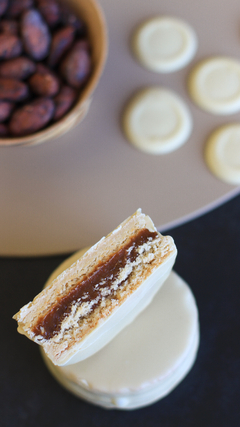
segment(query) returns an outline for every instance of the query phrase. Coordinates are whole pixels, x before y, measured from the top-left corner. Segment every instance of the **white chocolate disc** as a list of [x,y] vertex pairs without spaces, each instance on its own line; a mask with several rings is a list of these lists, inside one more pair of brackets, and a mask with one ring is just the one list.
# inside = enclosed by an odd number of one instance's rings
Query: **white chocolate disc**
[[205,156],[206,162],[208,166],[214,175],[226,182],[235,185],[240,185],[240,124],[236,123],[223,126],[214,131],[210,136],[207,142],[205,150]]
[[240,111],[240,61],[225,57],[214,57],[201,62],[191,71],[189,78],[189,92],[195,103],[205,110],[214,114],[227,115]]
[[180,69],[187,65],[191,61],[195,54],[197,49],[197,38],[193,29],[185,22],[176,18],[165,16],[164,16],[151,19],[139,26],[134,35],[133,40],[133,50],[136,56],[143,66],[153,71],[163,73],[172,72]]
[[190,112],[184,101],[174,92],[162,87],[154,86],[140,91],[132,98],[126,107],[123,116],[123,127],[127,138],[134,146],[141,150],[151,154],[166,154],[180,147],[186,142],[190,135],[192,128],[192,120]]
[[[195,360],[199,342],[198,312],[194,298],[189,287],[176,273],[172,272],[149,306],[129,325],[116,337],[97,353],[81,362],[66,366],[54,366],[41,350],[47,366],[55,378],[67,389],[76,395],[94,404],[108,408],[123,409],[133,409],[148,405],[165,396],[184,378],[191,368]],[[72,263],[71,257],[67,266],[68,259],[60,268],[64,269]]]

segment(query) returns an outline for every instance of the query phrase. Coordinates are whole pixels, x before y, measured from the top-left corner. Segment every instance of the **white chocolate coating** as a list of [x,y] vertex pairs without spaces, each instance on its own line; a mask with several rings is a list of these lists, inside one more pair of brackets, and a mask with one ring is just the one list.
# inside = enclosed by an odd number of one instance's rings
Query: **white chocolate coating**
[[153,71],[161,73],[174,72],[184,67],[191,61],[195,54],[197,49],[197,38],[194,31],[185,21],[169,16],[160,16],[151,19],[140,25],[138,29],[135,31],[132,45],[134,54],[143,66]]
[[73,365],[62,367],[54,366],[50,360],[42,353],[47,366],[53,375],[63,386],[76,395],[92,403],[106,408],[125,409],[136,409],[150,404],[167,395],[184,378],[191,368],[195,360],[199,343],[199,335],[198,312],[195,300],[189,287],[176,273],[172,272],[151,303],[141,314],[104,348],[90,358]]
[[[80,258],[58,276],[41,292],[30,302],[20,309],[14,317],[18,322],[18,331],[42,346],[45,352],[54,364],[61,366],[78,362],[92,355],[104,346],[142,311],[151,300],[159,288],[169,275],[174,263],[177,252],[173,239],[169,236],[162,236],[156,229],[151,219],[138,209],[135,213],[120,224],[116,229],[90,248],[83,256],[79,254]],[[84,284],[87,277],[92,277],[95,282],[93,289],[95,293],[93,299],[88,289],[83,288],[83,293],[81,297],[76,297],[72,304],[68,304],[68,312],[59,319],[59,310],[53,311],[57,307],[61,311],[57,302],[67,297],[72,296],[71,292],[75,292],[78,283]],[[35,328],[49,313],[51,317],[56,314],[57,320],[50,325],[57,328],[49,339],[46,335],[44,323],[40,323],[41,330]],[[117,253],[125,256],[125,263],[117,262],[116,266],[117,274],[109,266],[108,261],[114,260]],[[135,247],[134,240],[139,234],[146,231],[151,233],[149,238]],[[101,277],[102,272],[101,267],[108,266],[108,271]],[[131,254],[134,250],[135,254],[131,260]],[[152,231],[155,238],[150,237]],[[121,252],[125,247],[125,251]]]
[[191,71],[189,78],[189,93],[198,106],[207,111],[215,114],[226,115],[240,111],[240,61],[226,57],[212,57],[201,62]]
[[[136,290],[130,301],[130,300],[125,301],[122,305],[112,316],[111,321],[106,321],[101,324],[97,330],[96,330],[84,340],[82,345],[79,347],[79,351],[62,363],[61,365],[67,365],[74,364],[91,356],[107,344],[125,327],[135,319],[135,317],[149,305],[156,293],[168,277],[172,269],[176,255],[175,251],[151,276],[147,279],[141,287],[141,289]],[[81,250],[68,259],[69,262],[68,267],[83,255],[87,250]],[[59,275],[62,264],[53,274],[50,278],[51,279],[56,277],[55,273],[59,270]],[[49,279],[46,284],[47,287],[51,282]]]
[[192,120],[190,112],[184,101],[174,92],[162,87],[154,86],[140,91],[131,99],[125,109],[123,116],[123,129],[128,140],[137,148],[145,152],[152,154],[166,154],[182,146],[188,139],[192,130]]
[[207,142],[205,149],[205,156],[206,162],[209,168],[213,174],[222,180],[230,184],[236,185],[240,185],[240,124],[237,123],[233,124],[229,124],[221,127],[215,130],[210,136]]

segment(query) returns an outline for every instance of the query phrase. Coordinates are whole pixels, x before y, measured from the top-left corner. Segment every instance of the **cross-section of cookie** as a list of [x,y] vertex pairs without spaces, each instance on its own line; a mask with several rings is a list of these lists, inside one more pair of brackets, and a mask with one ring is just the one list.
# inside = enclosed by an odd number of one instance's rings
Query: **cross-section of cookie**
[[101,240],[91,248],[71,266],[64,271],[31,302],[24,306],[14,317],[18,323],[18,331],[42,346],[45,353],[55,365],[71,364],[85,359],[98,351],[110,341],[127,325],[133,321],[136,317],[150,302],[170,273],[175,260],[177,251],[173,239],[169,236],[162,236],[157,230],[149,216],[145,215],[139,210],[123,222],[112,232]]

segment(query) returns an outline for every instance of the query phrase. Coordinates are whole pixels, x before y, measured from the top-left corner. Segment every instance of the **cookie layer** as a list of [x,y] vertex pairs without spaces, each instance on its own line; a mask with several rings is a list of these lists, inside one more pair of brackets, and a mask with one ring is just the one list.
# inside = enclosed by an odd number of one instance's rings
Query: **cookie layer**
[[93,354],[105,345],[142,311],[151,300],[158,288],[164,281],[170,272],[176,257],[176,248],[171,237],[165,237],[158,233],[151,219],[139,210],[123,222],[111,233],[102,239],[90,249],[70,267],[59,275],[52,283],[19,311],[14,317],[18,322],[18,331],[43,347],[49,358],[57,365],[75,363],[88,357]]

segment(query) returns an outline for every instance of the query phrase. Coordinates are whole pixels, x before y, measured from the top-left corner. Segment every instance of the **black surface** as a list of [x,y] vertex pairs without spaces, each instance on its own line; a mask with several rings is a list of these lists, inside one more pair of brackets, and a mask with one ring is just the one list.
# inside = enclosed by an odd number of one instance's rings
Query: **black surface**
[[153,405],[142,409],[131,411],[106,410],[86,403],[67,392],[52,378],[42,361],[38,346],[16,332],[16,322],[10,318],[23,305],[32,299],[42,288],[49,275],[67,256],[57,257],[25,259],[0,259],[1,283],[1,319],[0,386],[1,390],[0,411],[0,426],[7,427],[39,426],[44,427],[69,427],[73,426],[120,427],[136,426],[187,427],[240,427],[240,261],[240,195],[231,201],[209,213],[184,225],[168,231],[174,238],[179,251],[174,270],[190,285],[196,298],[200,314],[201,340],[197,360],[191,371],[178,387],[166,397]]

